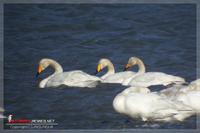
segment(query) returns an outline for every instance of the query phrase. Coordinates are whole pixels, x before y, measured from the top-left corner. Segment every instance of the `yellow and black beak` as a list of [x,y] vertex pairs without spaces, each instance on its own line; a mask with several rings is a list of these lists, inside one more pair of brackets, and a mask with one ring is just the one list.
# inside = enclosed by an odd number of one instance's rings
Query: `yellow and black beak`
[[128,64],[126,64],[123,71],[127,71],[130,67],[130,65]]
[[101,68],[101,64],[97,64],[99,65],[97,66],[95,75],[99,73],[102,69]]
[[43,68],[39,65],[37,69],[36,79],[38,77],[39,75],[43,70]]

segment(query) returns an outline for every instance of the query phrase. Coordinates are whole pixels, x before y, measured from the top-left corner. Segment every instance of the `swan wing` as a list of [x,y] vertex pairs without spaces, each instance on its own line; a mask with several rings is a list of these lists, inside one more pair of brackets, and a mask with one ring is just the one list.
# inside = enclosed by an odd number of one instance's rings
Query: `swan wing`
[[56,87],[62,85],[64,85],[76,87],[90,87],[95,86],[98,84],[96,83],[100,81],[100,78],[99,78],[95,76],[90,75],[82,71],[76,70],[78,71],[73,71],[61,73],[55,75],[50,79],[49,80],[47,83],[47,87]]
[[189,88],[190,86],[190,90],[196,90],[200,91],[200,79],[198,79],[190,83]]
[[130,81],[129,85],[134,86],[140,86],[147,87],[153,85],[167,85],[173,83],[183,83],[186,81],[182,78],[177,76],[169,75],[164,73],[158,72],[149,72],[142,74],[135,77]]
[[163,96],[170,98],[173,98],[174,97],[182,91],[180,90],[184,88],[187,86],[179,85],[174,85],[174,86],[164,89],[159,92],[160,95]]
[[105,83],[122,83],[127,79],[132,78],[136,73],[135,72],[127,71],[125,72],[119,72],[108,76],[102,81]]
[[174,98],[175,99],[178,101],[182,101],[181,102],[195,110],[197,113],[200,113],[200,91],[191,91],[184,93],[180,93],[179,95]]
[[[170,104],[163,99],[158,96],[159,95],[153,94],[144,94],[136,93],[132,93],[128,95],[126,99],[125,106],[127,111],[126,113],[131,116],[134,117],[139,115],[141,118],[145,118],[152,119],[157,118],[155,119],[162,117],[169,117],[170,113],[171,115],[175,115],[173,114],[178,112],[174,110],[173,109]],[[163,111],[163,112],[161,111],[162,109]]]
[[[191,108],[183,108],[183,106],[179,107],[178,103],[174,103],[174,102],[160,96],[154,93],[142,94],[144,93],[131,93],[126,96],[125,104],[126,114],[134,118],[138,118],[139,117],[143,119],[149,120],[160,121],[165,121],[178,120],[179,117],[183,119],[189,116],[191,115],[184,115],[184,113],[188,114],[187,113],[192,111]],[[182,113],[181,117],[179,116],[177,119],[176,117],[180,112]]]

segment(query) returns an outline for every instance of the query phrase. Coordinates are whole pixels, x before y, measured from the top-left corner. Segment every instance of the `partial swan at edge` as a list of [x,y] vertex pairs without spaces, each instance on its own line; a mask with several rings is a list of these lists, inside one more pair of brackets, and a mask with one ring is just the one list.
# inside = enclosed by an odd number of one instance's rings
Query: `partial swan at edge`
[[180,85],[176,85],[169,88],[165,89],[161,91],[160,90],[160,95],[163,96],[164,96],[170,99],[182,102],[183,103],[186,105],[191,107],[196,113],[200,113],[200,79],[198,79],[192,82],[187,86]]

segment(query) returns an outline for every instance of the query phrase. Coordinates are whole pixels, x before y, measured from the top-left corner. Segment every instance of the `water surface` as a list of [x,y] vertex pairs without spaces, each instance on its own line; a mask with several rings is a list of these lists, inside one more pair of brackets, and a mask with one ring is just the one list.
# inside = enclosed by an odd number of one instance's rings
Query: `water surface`
[[[144,122],[124,116],[115,112],[112,106],[112,100],[117,94],[126,88],[120,85],[112,84],[102,84],[93,89],[81,88],[62,87],[53,89],[52,88],[42,89],[38,88],[38,80],[35,80],[36,68],[40,59],[45,58],[52,58],[59,62],[63,67],[64,71],[78,70],[82,70],[90,74],[94,74],[97,63],[100,58],[109,58],[114,64],[117,71],[122,71],[129,57],[136,56],[142,59],[145,63],[147,71],[158,71],[183,77],[189,82],[195,80],[196,76],[196,5],[188,4],[99,4],[6,4],[4,7],[4,106],[6,110],[5,115],[14,114],[14,119],[19,119],[23,118],[30,119],[54,119],[59,124],[54,128],[59,129],[119,129],[124,128],[128,129],[139,128],[158,128],[171,129],[196,128],[196,120],[194,116],[182,122],[170,123],[164,123]],[[41,75],[41,79],[51,74],[53,70],[49,68]],[[137,67],[131,70],[137,71]]]

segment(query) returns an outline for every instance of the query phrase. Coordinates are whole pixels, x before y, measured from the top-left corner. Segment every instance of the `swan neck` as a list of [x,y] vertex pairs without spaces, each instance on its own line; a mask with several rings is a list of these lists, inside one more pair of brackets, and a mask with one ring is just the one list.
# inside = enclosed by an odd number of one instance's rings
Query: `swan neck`
[[141,61],[143,60],[138,59],[137,61],[138,69],[139,67],[138,73],[142,74],[145,73],[146,69],[145,71],[145,66],[143,62]]
[[109,61],[108,60],[106,65],[108,68],[108,72],[101,77],[103,79],[104,79],[113,74],[115,74],[115,72],[114,65]]
[[115,72],[114,66],[110,61],[108,64],[108,73],[110,74],[114,74]]
[[49,61],[49,65],[55,69],[55,70],[54,74],[58,73],[62,73],[63,71],[63,69],[60,64],[55,61],[51,61],[50,63]]
[[54,74],[44,79],[39,83],[39,87],[41,88],[45,88],[46,85],[48,81]]
[[44,79],[39,83],[39,87],[41,88],[45,88],[46,85],[49,79],[53,77],[55,74],[62,73],[63,71],[63,69],[60,64],[55,61],[51,59],[46,59],[46,62],[50,67],[54,68],[55,72],[51,75]]

